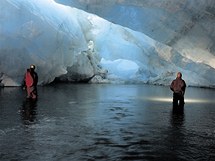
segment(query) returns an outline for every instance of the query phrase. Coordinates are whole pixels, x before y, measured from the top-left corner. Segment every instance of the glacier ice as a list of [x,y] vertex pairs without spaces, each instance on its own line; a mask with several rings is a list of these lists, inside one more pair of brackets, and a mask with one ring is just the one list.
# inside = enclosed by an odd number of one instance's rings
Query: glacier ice
[[126,0],[111,0],[107,2],[103,0],[98,1],[96,0],[87,1],[77,0],[54,0],[59,3],[63,3],[72,6],[74,6],[92,13],[94,13],[110,21],[130,28],[143,33],[160,42],[172,47],[181,53],[186,57],[194,61],[206,64],[214,68],[215,64],[215,13],[214,15],[215,1],[213,0],[188,0],[184,1],[172,0],[132,0],[134,1]]
[[21,83],[25,69],[31,64],[36,64],[40,84],[46,84],[51,82],[56,78],[62,81],[89,81],[98,83],[101,82],[113,82],[148,83],[168,85],[175,76],[176,71],[181,71],[188,85],[201,86],[215,86],[215,78],[211,77],[215,72],[212,60],[206,58],[202,61],[187,57],[186,52],[181,53],[176,50],[180,48],[180,43],[174,48],[154,40],[144,34],[119,25],[114,24],[93,14],[71,7],[59,4],[52,0],[6,0],[1,2],[0,23],[0,81],[3,86],[17,86]]

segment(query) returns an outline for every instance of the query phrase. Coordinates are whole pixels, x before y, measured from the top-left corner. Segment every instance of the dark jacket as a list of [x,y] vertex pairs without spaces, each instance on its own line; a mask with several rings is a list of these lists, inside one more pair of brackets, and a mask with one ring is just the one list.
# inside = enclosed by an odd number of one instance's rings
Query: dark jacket
[[38,82],[38,76],[36,72],[32,70],[30,72],[34,82],[33,85],[33,86],[37,86]]
[[174,93],[178,93],[179,94],[184,95],[186,87],[186,84],[184,80],[180,78],[176,78],[176,79],[172,81],[170,88]]

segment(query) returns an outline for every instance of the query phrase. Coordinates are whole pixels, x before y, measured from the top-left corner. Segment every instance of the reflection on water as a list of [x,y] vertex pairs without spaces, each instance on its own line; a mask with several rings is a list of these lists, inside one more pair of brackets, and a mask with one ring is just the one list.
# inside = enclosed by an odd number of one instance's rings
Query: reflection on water
[[184,120],[184,106],[181,107],[177,106],[173,106],[172,110],[172,114],[171,123],[173,127],[179,127],[183,126]]
[[[212,160],[215,156],[215,114],[214,101],[215,91],[206,89],[188,88],[185,97],[185,103],[184,107],[172,107],[172,94],[168,87],[140,85],[110,85],[64,84],[38,88],[38,92],[39,96],[37,101],[30,100],[26,100],[24,91],[18,88],[8,88],[0,89],[0,161],[16,160],[29,161],[29,160],[44,161],[62,161],[73,160],[78,161],[89,160],[118,160],[190,160]],[[204,100],[200,103],[197,101],[186,101],[187,100]],[[162,98],[168,98],[168,101]]]
[[29,125],[27,124],[33,123],[35,122],[36,116],[36,115],[37,99],[24,99],[20,112],[21,112],[21,116],[24,124]]
[[[207,99],[200,99],[198,98],[194,99],[189,98],[185,99],[185,102],[188,103],[215,103],[215,100]],[[144,97],[146,98],[141,98],[144,99],[152,101],[165,102],[172,102],[172,98],[170,97],[166,98],[162,97]]]

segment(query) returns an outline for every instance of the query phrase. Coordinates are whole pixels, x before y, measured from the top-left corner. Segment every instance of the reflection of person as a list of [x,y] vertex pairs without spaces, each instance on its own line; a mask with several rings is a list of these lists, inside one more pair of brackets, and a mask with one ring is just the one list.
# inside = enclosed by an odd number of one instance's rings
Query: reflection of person
[[27,98],[29,98],[36,99],[37,97],[37,90],[38,76],[36,72],[35,71],[35,65],[31,65],[29,70],[28,68],[25,74],[24,82],[24,86],[25,86],[27,93]]
[[178,72],[177,75],[176,79],[172,81],[170,88],[173,92],[173,105],[178,105],[178,100],[179,102],[179,106],[183,106],[184,104],[184,96],[186,88],[186,84],[184,80],[182,78],[182,73]]
[[22,106],[21,113],[22,119],[25,125],[26,124],[32,123],[34,122],[36,118],[36,114],[37,100],[35,99],[30,100],[28,99],[29,100],[24,100]]

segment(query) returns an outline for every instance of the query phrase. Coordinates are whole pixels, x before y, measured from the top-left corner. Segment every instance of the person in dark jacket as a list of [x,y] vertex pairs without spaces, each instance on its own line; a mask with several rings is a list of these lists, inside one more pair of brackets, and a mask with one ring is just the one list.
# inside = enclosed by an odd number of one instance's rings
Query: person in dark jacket
[[24,82],[24,86],[25,86],[27,93],[27,98],[29,98],[36,99],[37,97],[37,90],[38,76],[36,72],[35,71],[35,65],[31,65],[29,69],[28,68],[25,74]]
[[[172,81],[171,86],[170,84],[170,88],[173,92],[173,106],[183,106],[184,104],[184,96],[186,88],[186,84],[184,80],[182,78],[182,74],[183,73],[179,72],[178,71],[176,79]],[[179,101],[179,105],[178,103]]]

